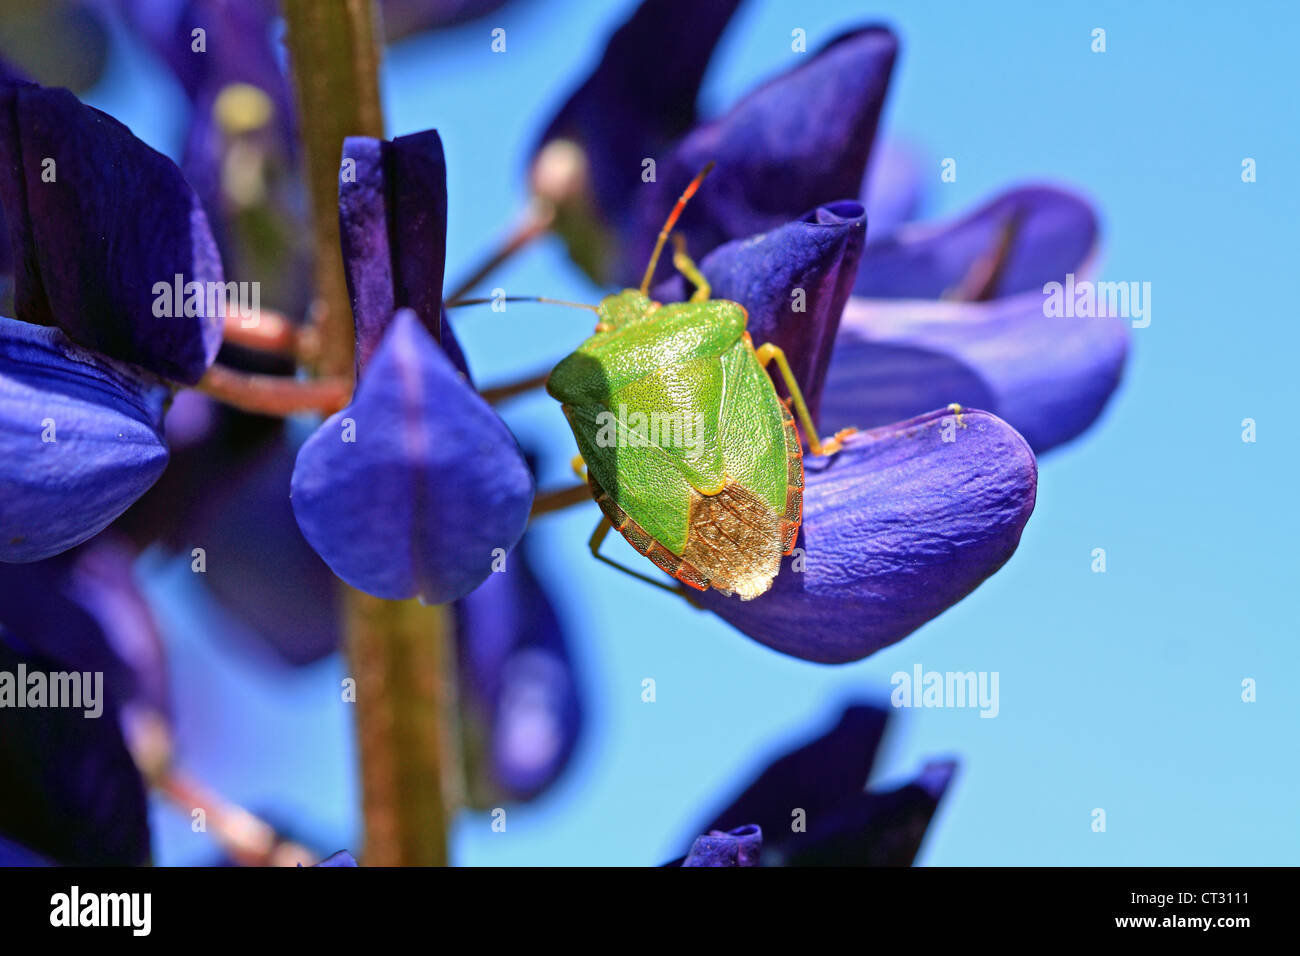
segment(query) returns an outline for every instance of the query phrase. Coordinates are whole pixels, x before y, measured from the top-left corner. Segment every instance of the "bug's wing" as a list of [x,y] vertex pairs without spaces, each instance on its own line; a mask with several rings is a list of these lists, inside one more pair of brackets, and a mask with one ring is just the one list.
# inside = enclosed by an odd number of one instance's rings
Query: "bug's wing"
[[[742,345],[728,353],[724,361],[725,387],[720,418],[719,446],[727,475],[769,506],[778,516],[786,513],[791,471],[790,466],[791,447],[787,433],[787,420],[792,431],[794,423],[777,396],[770,377],[759,363],[753,349]],[[796,452],[799,447],[797,434],[792,442]],[[800,457],[798,472],[802,477],[802,461]]]
[[617,504],[656,540],[677,555],[681,554],[687,539],[692,488],[674,461],[658,447],[633,445],[625,432],[619,433],[617,441],[607,441],[611,427],[618,428],[616,418],[605,405],[563,406],[581,453],[592,476]]

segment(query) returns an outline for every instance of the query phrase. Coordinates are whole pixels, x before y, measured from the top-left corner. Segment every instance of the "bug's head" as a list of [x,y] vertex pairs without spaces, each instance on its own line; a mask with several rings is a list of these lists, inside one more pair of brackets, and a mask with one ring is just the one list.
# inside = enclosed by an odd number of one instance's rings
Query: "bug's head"
[[654,302],[644,293],[634,289],[626,289],[602,299],[597,308],[598,320],[595,332],[612,332],[644,319],[660,306]]

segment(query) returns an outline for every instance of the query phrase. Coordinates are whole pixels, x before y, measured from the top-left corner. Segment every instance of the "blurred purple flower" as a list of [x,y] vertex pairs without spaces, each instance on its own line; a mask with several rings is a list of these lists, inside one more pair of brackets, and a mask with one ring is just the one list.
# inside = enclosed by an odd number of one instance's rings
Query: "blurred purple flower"
[[514,800],[530,800],[548,787],[563,770],[572,755],[582,724],[581,704],[573,664],[559,616],[528,562],[527,538],[509,558],[504,570],[489,574],[484,583],[455,603],[462,702],[471,768],[470,797],[474,806],[492,806],[500,793]]
[[697,840],[683,865],[754,865],[755,855],[764,866],[910,866],[919,850],[929,824],[956,770],[955,761],[932,761],[910,782],[890,791],[868,790],[867,783],[889,716],[886,710],[862,704],[848,706],[832,730],[775,760],[724,809],[695,831],[710,834]]
[[[599,282],[635,282],[661,225],[687,182],[710,160],[718,164],[708,190],[701,191],[681,219],[680,229],[696,257],[725,242],[769,230],[820,204],[859,193],[897,47],[895,36],[882,27],[868,27],[839,36],[797,66],[757,88],[721,117],[692,127],[694,103],[707,61],[736,4],[711,5],[702,29],[687,44],[655,42],[664,31],[678,28],[677,0],[647,0],[613,37],[598,68],[552,121],[533,162],[533,188],[560,205],[557,229],[577,254],[574,259]],[[680,71],[664,71],[657,60],[648,68],[643,60],[679,46]],[[659,104],[659,83],[646,83],[647,75],[667,77],[670,96]],[[654,178],[643,182],[644,160],[655,160]],[[568,164],[577,170],[567,177],[555,168]]]
[[[0,734],[0,779],[5,781],[0,807],[0,835],[54,862],[79,866],[138,865],[148,862],[150,847],[144,784],[121,734],[114,701],[108,693],[99,717],[88,717],[82,709],[63,707],[15,707],[8,701],[4,709],[4,732]],[[12,693],[27,693],[33,673],[47,674],[65,669],[60,663],[38,655],[0,625],[0,673],[13,682]],[[17,686],[22,675],[26,675],[28,686]]]

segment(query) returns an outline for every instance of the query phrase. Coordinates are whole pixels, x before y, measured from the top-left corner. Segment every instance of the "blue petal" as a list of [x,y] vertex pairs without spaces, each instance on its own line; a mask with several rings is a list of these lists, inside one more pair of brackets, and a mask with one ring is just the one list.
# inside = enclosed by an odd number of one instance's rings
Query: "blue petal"
[[556,609],[529,566],[526,541],[509,558],[503,571],[492,573],[482,585],[456,603],[461,686],[467,718],[481,725],[470,736],[484,738],[490,780],[478,786],[487,792],[473,796],[488,799],[499,789],[513,799],[530,800],[549,786],[566,766],[578,738],[582,721],[581,703],[566,640]]
[[981,274],[981,264],[997,261],[999,246],[1010,229],[1011,238],[999,267],[978,297],[993,298],[1041,288],[1047,281],[1064,281],[1066,273],[1082,270],[1096,247],[1099,229],[1095,211],[1087,201],[1073,192],[1047,186],[1032,186],[1009,190],[957,221],[909,226],[878,242],[874,235],[865,252],[853,294],[864,297],[935,299],[954,296],[971,274]]
[[[744,306],[748,313],[747,329],[755,346],[771,343],[783,349],[815,420],[842,311],[850,293],[866,234],[866,214],[861,204],[843,200],[817,209],[768,233],[725,244],[709,254],[699,266],[711,285],[711,297],[732,300]],[[685,282],[679,277],[661,287],[663,302],[686,298]],[[783,383],[777,387],[784,394]]]
[[851,425],[874,427],[954,402],[993,411],[1020,432],[1038,454],[1080,435],[1098,418],[1122,377],[1130,337],[1125,320],[1107,316],[1065,318],[1045,316],[1042,292],[1030,292],[989,302],[960,303],[850,299],[840,327],[823,400],[823,427],[828,431]]
[[714,830],[694,840],[682,867],[708,867],[713,868],[758,866],[762,850],[762,830],[757,825],[749,824],[734,828],[729,831]]
[[445,261],[447,203],[445,158],[439,134],[432,129],[387,141],[366,137],[349,137],[344,141],[343,158],[354,162],[354,174],[339,178],[340,225],[344,261],[356,328],[358,369],[363,372],[397,309],[410,308],[464,372],[463,356],[454,342],[442,308],[442,286]]
[[345,850],[340,850],[312,866],[319,867],[357,867],[358,864],[352,854]]
[[[645,0],[608,40],[600,62],[559,111],[540,139],[537,154],[546,162],[545,146],[564,140],[580,148],[588,175],[581,199],[593,210],[603,229],[622,224],[636,194],[645,187],[641,179],[643,158],[656,156],[689,131],[696,121],[696,101],[704,72],[722,34],[739,4],[739,0],[715,0],[701,5],[697,0]],[[546,170],[535,162],[533,173],[534,187],[548,194]],[[579,244],[563,215],[557,225],[572,247]],[[593,264],[592,275],[603,280],[602,270]],[[548,196],[561,201],[577,197]]]
[[[821,204],[859,195],[897,48],[896,37],[884,27],[869,27],[840,36],[795,68],[761,86],[721,118],[696,128],[658,166],[656,182],[643,185],[637,195],[637,217],[628,237],[629,253],[620,275],[628,283],[638,280],[659,230],[684,187],[711,159],[718,165],[682,215],[680,230],[697,258],[728,241],[768,231]],[[660,273],[666,275],[671,267],[663,262]]]
[[103,529],[156,481],[167,464],[168,450],[162,436],[163,410],[171,392],[130,369],[72,345],[59,330],[0,317],[0,471],[5,491],[0,497],[0,561],[35,561],[69,549]]
[[830,457],[805,456],[806,483],[801,539],[768,593],[748,602],[707,590],[697,600],[754,639],[791,656],[826,663],[855,661],[897,641],[960,600],[1003,565],[1014,552],[1034,505],[1037,475],[1035,459],[1025,441],[1005,423],[986,412],[969,410],[959,416],[943,409],[881,429],[850,436],[841,451]]
[[[21,320],[59,327],[80,345],[141,366],[165,378],[188,384],[196,383],[214,359],[223,335],[221,316],[207,307],[207,293],[223,281],[221,264],[207,220],[196,195],[170,160],[145,145],[114,119],[81,103],[67,91],[0,81],[0,195],[15,265],[15,311]],[[180,284],[203,283],[202,315],[177,314],[175,296],[154,290],[173,287],[180,275]]]
[[[486,403],[468,386],[410,309],[395,316],[360,383],[352,405],[329,418],[301,447],[293,475],[291,497],[297,522],[307,540],[341,579],[359,589],[386,599],[422,598],[426,603],[442,603],[465,595],[489,576],[494,557],[510,551],[521,537],[529,516],[534,491],[532,477],[512,435]],[[344,441],[349,422],[355,423],[355,442]]]

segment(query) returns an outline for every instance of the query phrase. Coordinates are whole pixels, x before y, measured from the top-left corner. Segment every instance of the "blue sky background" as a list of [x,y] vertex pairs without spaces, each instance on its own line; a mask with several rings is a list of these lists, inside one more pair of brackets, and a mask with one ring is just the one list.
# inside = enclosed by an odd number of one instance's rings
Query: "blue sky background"
[[[805,28],[811,50],[848,26],[882,19],[896,26],[904,44],[882,129],[919,145],[934,161],[926,215],[955,215],[1018,180],[1047,179],[1077,185],[1098,201],[1104,220],[1103,278],[1152,283],[1152,325],[1135,331],[1127,378],[1101,421],[1086,437],[1040,460],[1039,502],[1015,558],[972,596],[901,643],[853,666],[825,667],[785,658],[587,558],[585,540],[597,518],[592,505],[538,523],[547,579],[572,633],[588,701],[588,729],[570,773],[536,805],[511,810],[506,834],[492,834],[487,815],[462,815],[454,832],[455,859],[462,864],[651,864],[682,853],[693,826],[785,745],[816,732],[851,698],[887,699],[892,672],[913,669],[999,671],[1002,708],[992,721],[971,710],[898,710],[875,779],[887,784],[914,773],[928,756],[957,755],[963,765],[919,858],[925,864],[1295,864],[1300,861],[1296,605],[1297,305],[1285,292],[1295,271],[1300,130],[1295,122],[1297,5],[1277,1],[1230,13],[1198,3],[879,3],[749,0],[725,37],[704,86],[705,114],[724,108],[760,78],[791,65],[790,30]],[[392,47],[383,83],[391,135],[438,127],[449,155],[449,282],[459,278],[522,208],[524,164],[530,142],[633,4],[538,0],[513,4],[487,20]],[[222,792],[291,826],[326,851],[359,843],[350,713],[338,700],[339,659],[296,672],[253,658],[222,637],[234,625],[194,591],[188,571],[152,563],[151,590],[171,637],[186,765]],[[588,331],[583,313],[523,307],[458,315],[457,328],[479,382],[491,384],[558,360]],[[131,50],[90,98],[161,150],[177,155],[183,99],[142,50]],[[594,302],[597,295],[550,239],[529,250],[493,281],[514,290]],[[513,405],[506,418],[522,439],[547,443],[547,478],[559,484],[573,444],[557,407],[543,397]],[[172,809],[155,808],[156,855],[161,863],[203,862],[212,850]],[[507,28],[508,53],[489,52],[491,27]],[[940,183],[939,159],[957,158],[958,182]],[[1258,182],[1241,183],[1242,158],[1258,160]],[[1092,28],[1107,29],[1107,53],[1090,52]],[[641,703],[642,678],[657,680],[658,702]],[[1241,420],[1258,421],[1258,443],[1241,442]],[[1107,573],[1090,572],[1094,547],[1107,549]],[[1242,678],[1257,680],[1258,702],[1241,702]],[[1107,810],[1107,833],[1091,832],[1092,808]]]

